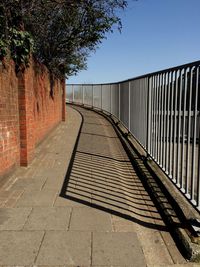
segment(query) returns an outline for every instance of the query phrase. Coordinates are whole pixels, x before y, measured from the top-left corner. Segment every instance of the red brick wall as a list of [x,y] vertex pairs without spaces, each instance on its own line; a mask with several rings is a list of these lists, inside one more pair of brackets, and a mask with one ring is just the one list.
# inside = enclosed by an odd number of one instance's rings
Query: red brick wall
[[9,65],[8,69],[0,72],[0,162],[0,175],[10,169],[10,167],[19,163],[23,166],[27,166],[29,162],[33,159],[35,147],[46,135],[49,131],[57,125],[60,121],[65,119],[63,112],[65,108],[64,97],[64,89],[63,82],[56,80],[53,86],[53,93],[51,93],[51,84],[48,70],[43,66],[38,66],[32,59],[30,66],[23,74],[20,74],[16,77],[13,64]]
[[19,158],[20,154],[19,149],[19,123],[18,100],[18,84],[14,68],[14,64],[10,63],[4,67],[0,64],[0,174],[7,171],[14,165],[19,163]]
[[44,67],[40,74],[31,72],[31,69],[29,69],[29,73],[27,73],[27,82],[29,85],[29,76],[33,78],[33,82],[32,86],[33,90],[33,95],[28,99],[30,100],[29,105],[32,105],[33,109],[33,117],[35,128],[35,142],[37,143],[44,138],[47,132],[49,132],[56,124],[62,120],[62,84],[60,81],[56,80],[53,86],[53,91],[51,95],[51,87],[49,74]]

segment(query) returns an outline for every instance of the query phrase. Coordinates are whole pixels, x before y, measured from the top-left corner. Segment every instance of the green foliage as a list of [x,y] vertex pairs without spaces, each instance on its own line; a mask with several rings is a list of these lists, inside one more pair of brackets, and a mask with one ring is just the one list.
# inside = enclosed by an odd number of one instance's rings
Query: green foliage
[[6,42],[0,39],[0,61],[3,61],[5,57],[7,54],[7,46]]
[[30,0],[8,0],[1,3],[4,0],[0,0],[0,22],[2,26],[0,29],[0,39],[3,43],[0,43],[0,52],[4,56],[7,48],[11,50],[11,55],[15,62],[17,67],[23,66],[27,66],[30,53],[33,47],[33,39],[34,41],[34,49],[33,54],[39,62],[47,66],[54,76],[61,78],[77,73],[80,70],[86,68],[87,57],[89,56],[90,52],[95,50],[101,42],[107,32],[111,32],[114,24],[118,25],[119,31],[121,28],[121,23],[120,19],[116,14],[118,9],[123,9],[126,5],[126,1],[122,0]]
[[11,36],[10,43],[10,50],[11,56],[15,63],[16,67],[16,71],[22,70],[26,67],[27,67],[29,62],[30,52],[33,51],[33,40],[29,33],[25,31],[19,31],[15,29],[12,29],[10,35]]
[[20,6],[20,0],[8,0],[3,3],[0,2],[0,26],[1,24],[0,31],[0,59],[2,62],[8,53],[9,53],[12,59],[15,61],[16,71],[23,70],[28,65],[30,54],[33,50],[33,40],[29,32],[25,31],[23,28],[22,12]]

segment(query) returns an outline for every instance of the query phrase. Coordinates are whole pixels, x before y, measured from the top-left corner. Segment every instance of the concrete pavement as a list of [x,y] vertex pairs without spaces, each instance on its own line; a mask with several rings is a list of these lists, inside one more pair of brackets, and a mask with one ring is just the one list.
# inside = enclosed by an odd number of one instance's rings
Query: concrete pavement
[[[26,168],[18,168],[3,184],[0,189],[0,266],[114,266],[157,267],[160,266],[198,266],[191,263],[187,263],[178,250],[154,204],[132,166],[111,124],[103,117],[91,111],[78,107],[74,108],[67,106],[67,121],[59,125],[37,149],[36,156],[31,165]],[[73,156],[73,164],[69,164],[81,123],[83,118],[83,123],[75,152]]]

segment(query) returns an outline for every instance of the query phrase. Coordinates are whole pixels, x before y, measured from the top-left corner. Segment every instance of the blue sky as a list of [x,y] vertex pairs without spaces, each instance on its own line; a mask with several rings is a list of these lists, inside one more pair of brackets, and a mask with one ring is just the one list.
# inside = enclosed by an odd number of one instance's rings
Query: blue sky
[[67,83],[100,83],[121,81],[122,80],[174,66],[183,64],[198,60],[200,60],[200,0],[137,0],[139,1],[128,0],[129,6],[124,12],[120,12],[122,20],[123,27],[121,35],[117,30],[112,34],[108,34],[106,38],[96,51],[88,59],[88,66],[87,70],[82,71],[75,76],[70,77]]

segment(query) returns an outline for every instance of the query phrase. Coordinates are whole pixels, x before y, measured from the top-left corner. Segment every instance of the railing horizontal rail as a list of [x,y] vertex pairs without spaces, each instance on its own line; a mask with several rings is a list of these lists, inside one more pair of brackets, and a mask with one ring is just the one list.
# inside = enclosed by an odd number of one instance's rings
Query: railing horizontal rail
[[156,72],[119,82],[102,84],[67,84],[67,101],[81,104],[101,109],[115,115],[133,135],[146,151],[149,156],[158,164],[179,189],[200,212],[200,107],[200,61],[196,61],[191,63]]
[[[127,79],[120,81],[116,82],[104,83],[94,83],[96,84],[89,83],[79,84],[81,83],[76,83],[75,85],[85,85],[83,86],[92,85],[104,85],[117,84],[134,80],[152,76],[152,75],[164,73],[169,71],[173,71],[189,67],[193,66],[197,66],[200,65],[200,60],[198,61],[194,61],[194,62],[181,65],[169,68],[154,72],[138,76]],[[74,84],[69,83],[66,84],[68,85],[72,85]]]

